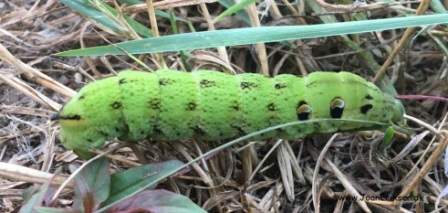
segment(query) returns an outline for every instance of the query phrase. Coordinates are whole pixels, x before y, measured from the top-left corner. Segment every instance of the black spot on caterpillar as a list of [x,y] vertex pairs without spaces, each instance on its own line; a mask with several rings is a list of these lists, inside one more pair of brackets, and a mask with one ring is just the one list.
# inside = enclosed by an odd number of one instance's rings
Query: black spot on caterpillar
[[374,107],[370,104],[366,104],[366,105],[361,106],[360,111],[362,114],[366,114],[369,110],[373,108]]
[[121,107],[121,103],[117,101],[113,103],[112,102],[111,107],[114,109],[119,109]]
[[[86,158],[91,157],[88,148],[99,147],[106,141],[117,137],[122,140],[135,141],[150,137],[156,140],[167,141],[193,137],[204,140],[214,140],[225,139],[243,135],[272,126],[299,120],[303,121],[322,118],[334,118],[368,120],[385,123],[401,121],[404,111],[402,104],[391,96],[383,93],[373,84],[354,74],[346,72],[333,73],[325,72],[315,72],[303,78],[285,74],[270,78],[257,74],[248,74],[230,75],[214,71],[198,71],[190,73],[168,70],[160,70],[153,73],[130,71],[123,71],[118,76],[104,79],[90,84],[81,89],[77,95],[63,107],[53,120],[59,120],[61,128],[60,135],[62,144],[68,149],[72,149],[80,156]],[[305,124],[286,127],[261,135],[257,139],[276,137],[287,139],[297,138],[312,133],[327,133],[342,131],[379,128],[369,123],[358,123],[336,120],[335,121]]]

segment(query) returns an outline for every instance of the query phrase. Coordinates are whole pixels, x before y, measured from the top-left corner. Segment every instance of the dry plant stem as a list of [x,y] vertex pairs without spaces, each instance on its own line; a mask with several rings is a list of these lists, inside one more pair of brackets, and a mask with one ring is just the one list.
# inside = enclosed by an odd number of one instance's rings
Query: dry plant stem
[[312,186],[312,192],[314,208],[317,211],[315,212],[320,212],[320,199],[318,199],[319,191],[318,178],[318,174],[320,166],[324,157],[331,145],[331,144],[335,139],[338,135],[339,134],[334,134],[326,144],[324,148],[322,150],[317,160],[316,161],[316,165],[313,173]]
[[[127,31],[126,34],[133,39],[141,39],[141,38],[138,34],[126,20],[125,21],[123,10],[120,6],[116,0],[113,0],[115,8],[117,12],[118,16],[117,18],[120,23],[121,24],[126,27]],[[138,69],[137,66],[137,64],[141,63],[141,62],[145,57],[145,55],[139,55],[138,59],[135,61],[137,62],[132,65],[129,65],[134,69]],[[149,71],[151,71],[150,68]],[[144,67],[147,69],[145,66]],[[113,72],[115,71],[110,71]]]
[[411,116],[405,114],[404,117],[406,120],[410,120],[420,125],[421,126],[422,126],[433,133],[433,134],[438,135],[439,135],[439,130],[436,129],[432,126],[424,122],[423,122],[420,120]]
[[147,164],[149,163],[147,158],[143,150],[137,145],[139,144],[133,143],[128,143],[128,145],[137,158],[139,162],[139,163],[143,164]]
[[151,27],[151,31],[152,31],[154,37],[159,37],[159,33],[158,29],[157,20],[155,14],[154,6],[152,0],[146,0],[147,6],[147,8],[146,8],[149,15],[149,19]]
[[245,149],[242,150],[242,159],[241,157],[243,172],[244,180],[245,182],[249,181],[253,172],[253,167],[251,154],[251,150],[253,146],[250,146]]
[[15,77],[8,77],[8,75],[3,75],[5,74],[0,73],[0,80],[19,91],[24,94],[28,97],[38,102],[44,106],[51,108],[56,111],[60,109],[62,106],[37,91],[28,85],[20,79]]
[[[372,81],[374,83],[376,82],[382,77],[386,70],[392,63],[395,58],[402,49],[408,44],[412,37],[412,34],[415,32],[416,28],[414,27],[412,28],[408,28],[403,35],[398,44],[384,63]],[[427,9],[431,1],[432,0],[422,0],[421,4],[419,6],[415,15],[420,15],[424,13]]]
[[[142,164],[132,161],[126,159],[126,158],[121,157],[117,156],[119,155],[109,154],[110,152],[109,150],[105,151],[102,151],[98,149],[92,149],[91,151],[96,154],[99,155],[107,157],[110,159],[132,166],[141,166]],[[110,149],[115,150],[128,146],[124,143],[122,144],[117,145],[119,146],[110,147]]]
[[[203,3],[199,5],[202,11],[206,21],[208,25],[208,31],[214,31],[215,29],[212,18],[211,17],[207,8],[206,4]],[[225,61],[226,65],[227,63],[229,67],[230,65],[231,67],[227,52],[226,48],[223,46],[219,47],[217,47],[217,50],[220,58]]]
[[[214,186],[213,187],[213,188],[224,187],[228,183],[231,178],[236,164],[231,155],[230,152],[227,152],[227,158],[230,160],[229,165],[230,165],[227,169],[225,178],[216,173],[220,170],[220,166],[216,163],[216,159],[211,158],[205,159],[201,159],[201,161],[197,163],[199,165],[203,164],[206,168],[205,168],[209,173],[214,172],[217,174],[217,177],[213,179],[217,184],[219,180],[219,184]],[[176,175],[177,178],[181,178],[189,180],[201,181],[202,183],[203,179],[201,177],[197,177],[187,176]],[[192,187],[200,189],[211,189],[212,187],[196,186],[198,185]],[[207,164],[204,162],[208,161],[210,165],[211,169],[207,168]],[[198,147],[199,148],[195,142],[195,146],[198,151]],[[187,168],[188,170],[187,172],[192,170],[190,169],[192,168]],[[202,154],[202,152],[199,153]]]
[[[8,163],[0,162],[0,176],[7,179],[18,181],[23,181],[27,183],[32,183],[43,184],[45,183],[55,175],[45,172],[18,165]],[[57,187],[62,185],[67,178],[60,176],[56,176],[51,184],[51,186]],[[75,182],[71,181],[64,185],[68,188],[73,188]]]
[[114,69],[108,58],[105,56],[100,56],[99,58],[100,60],[103,64],[105,68],[106,69],[110,72],[116,75],[117,73]]
[[[45,142],[45,147],[43,153],[44,153],[43,158],[43,162],[42,164],[41,171],[49,172],[51,169],[51,168],[53,161],[54,156],[55,140],[56,136],[55,131],[57,129],[53,129],[53,131],[51,131],[51,137],[49,137],[49,142],[48,140],[46,144]],[[47,125],[46,128],[47,132],[50,132],[50,130],[48,130],[50,127],[50,125]]]
[[271,15],[274,20],[281,19],[283,16],[280,11],[278,7],[276,2],[274,1],[270,4],[269,11]]
[[309,73],[304,64],[301,58],[296,56],[295,55],[294,59],[296,62],[299,68],[302,75],[303,76],[307,76],[308,72]]
[[[438,197],[430,195],[429,197],[428,195],[428,200],[433,203],[435,203],[437,201]],[[442,199],[441,202],[442,203],[445,205],[448,205],[448,200],[446,199]],[[445,207],[440,207],[443,208]]]
[[[396,98],[403,99],[423,100],[430,100],[439,101],[448,102],[448,98],[447,98],[440,96],[435,96],[417,95],[397,95]],[[434,90],[432,89],[428,89],[428,91]]]
[[[296,181],[299,182],[301,184],[305,184],[306,181],[304,176],[302,172],[302,168],[299,165],[298,159],[300,159],[295,156],[293,149],[288,141],[284,140],[282,144],[283,145],[284,145],[287,151],[289,156],[291,156],[290,160],[291,160],[292,171],[296,178],[295,182]],[[303,143],[302,144],[303,146]]]
[[151,30],[153,34],[153,37],[159,37],[159,34],[157,21],[155,13],[154,5],[152,0],[146,0],[147,8],[146,8],[149,15],[149,19],[151,27]]
[[[421,156],[411,169],[406,175],[400,182],[401,183],[407,180],[410,175],[415,173],[414,172],[420,164],[421,161],[426,160],[425,158],[426,154],[430,151],[435,140],[435,136],[434,138],[432,138],[429,144]],[[442,126],[439,127],[439,129],[436,129],[430,125],[410,116],[405,115],[407,116],[404,117],[408,120],[411,120],[428,129],[430,129],[425,131],[426,132],[430,132],[429,130],[437,136],[438,136],[440,131],[441,131]],[[423,133],[422,133],[418,135],[421,137],[418,141],[422,140],[424,136],[428,135]],[[393,159],[403,159],[401,158],[400,157],[400,153]],[[446,122],[447,116],[445,116],[442,122],[442,123]]]
[[76,92],[56,81],[43,74],[39,71],[26,64],[19,60],[15,57],[0,43],[0,59],[16,67],[20,72],[24,74],[30,79],[31,79],[37,83],[64,95],[68,97],[73,97],[76,93]]
[[[331,161],[326,158],[324,158],[325,161],[328,165],[337,178],[341,181],[341,183],[344,187],[346,189],[353,195],[360,198],[361,197],[362,197],[358,192],[353,186],[351,183],[345,176]],[[357,204],[366,212],[372,212],[367,205],[367,203],[363,200],[358,200],[360,199],[356,200]]]
[[[448,130],[447,132],[446,130],[441,132],[441,133],[444,137],[432,154],[425,163],[419,172],[414,179],[411,180],[409,184],[407,184],[403,190],[398,196],[398,198],[407,196],[422,180],[437,161],[447,147],[448,143]],[[395,201],[392,203],[396,206],[400,204],[400,201]]]
[[131,38],[134,39],[141,39],[141,37],[139,35],[134,29],[126,20],[124,16],[125,16],[122,9],[119,4],[116,0],[114,0],[114,6],[117,12],[117,16],[116,17],[117,20],[122,26],[126,28],[126,35]]
[[127,56],[138,63],[140,65],[147,70],[152,71],[151,68],[150,68],[144,63],[140,61],[135,57],[131,54],[122,48],[111,42],[106,38],[100,34],[99,35],[100,37],[110,45],[113,46],[121,51],[127,55],[125,56]]
[[272,70],[273,76],[279,75],[278,74],[281,70],[283,65],[287,58],[288,59],[290,55],[291,54],[284,54],[281,58],[275,65],[273,71]]
[[[413,121],[420,124],[420,125],[424,126],[428,129],[432,131],[436,136],[440,136],[443,140],[443,135],[439,134],[441,131],[441,133],[446,135],[448,133],[445,131],[441,130],[442,126],[440,126],[438,130],[435,129],[431,126],[417,119],[410,116],[406,116],[405,118]],[[422,155],[423,156],[419,159],[408,173],[405,178],[406,179],[407,179],[409,175],[413,173],[413,172],[419,164],[419,162],[423,160],[426,153],[428,153],[430,148],[431,148],[434,141],[434,138],[433,138],[428,146],[428,147]],[[442,121],[443,124],[446,120],[448,116],[446,115]],[[436,149],[444,150],[447,149],[440,149],[440,147],[437,147]],[[426,163],[431,162],[429,158]],[[420,176],[423,173],[419,173]],[[415,183],[419,183],[421,182],[417,182]],[[426,165],[425,163],[424,167]],[[434,156],[434,151],[433,154]],[[422,178],[424,177],[423,175]]]
[[[94,74],[97,78],[102,78],[102,76],[100,72],[96,69],[96,66],[92,59],[92,57],[88,56],[84,57],[84,58],[87,64],[90,69]],[[83,26],[81,30],[80,31],[79,41],[81,46],[81,48],[86,48],[86,46],[84,42],[84,32],[86,31],[87,27],[91,25],[91,22],[86,22]]]
[[[147,11],[149,15],[149,19],[151,27],[151,30],[153,34],[153,37],[159,37],[159,34],[157,21],[155,13],[154,5],[152,0],[146,0],[147,6]],[[157,53],[155,54],[151,54],[157,59],[155,60],[164,65],[161,65],[166,68],[166,64],[161,61],[163,61],[163,57],[162,53]]]
[[324,2],[326,1],[320,0],[314,0],[316,3],[325,8],[330,10],[344,12],[348,13],[364,11],[368,11],[372,10],[383,9],[390,6],[388,3],[380,3],[368,4],[348,5],[335,4],[335,5]]
[[[270,209],[278,207],[279,202],[278,201],[278,200],[280,196],[283,192],[284,190],[284,186],[280,182],[276,182],[276,184],[270,189],[259,203],[263,205],[261,206],[265,209]],[[278,210],[274,212],[280,212]]]
[[[210,177],[210,173],[206,163],[204,159],[202,159],[203,165],[207,172],[202,168],[200,167],[198,163],[195,163],[191,165],[196,172],[202,177],[202,181],[209,187],[210,191],[210,196],[213,197],[217,196],[219,192],[216,188],[212,178]],[[178,143],[174,143],[173,146],[189,161],[193,161],[193,159],[189,153],[185,151],[185,149],[182,144]],[[199,156],[203,154],[200,148],[196,143],[195,146],[199,152]],[[218,209],[222,209],[222,207],[219,203],[217,206]]]
[[[230,200],[233,198],[238,196],[240,192],[236,191],[232,191],[234,192],[225,192],[221,193],[217,196],[212,198],[210,198],[203,203],[202,208],[207,211],[208,211],[219,204],[220,203],[227,201],[225,200]],[[221,209],[220,212],[223,212]],[[237,209],[240,210],[241,208]],[[214,210],[213,212],[215,212]]]
[[[223,67],[224,68],[223,71],[229,74],[235,74],[236,72],[229,62],[224,60],[223,58],[217,55],[213,52],[199,50],[195,50],[197,51],[194,51],[194,56],[192,57],[191,58],[192,61],[193,59],[199,62],[200,61],[204,61],[200,63],[204,63],[204,64],[208,62],[211,63],[216,64]],[[218,50],[219,52],[219,48],[218,46]]]
[[[318,201],[318,190],[319,188],[317,184],[318,182],[317,178],[318,176],[319,169],[321,165],[321,163],[325,160],[325,162],[332,170],[335,175],[341,182],[344,187],[353,195],[357,197],[362,197],[357,191],[344,176],[344,175],[331,161],[326,158],[325,157],[325,155],[331,146],[332,142],[340,135],[337,133],[332,136],[323,149],[320,154],[316,162],[316,164],[313,175],[312,193],[313,197],[314,208],[315,208],[317,212],[320,212],[320,198]],[[356,201],[361,208],[366,212],[372,212],[364,201],[362,200],[357,199]]]
[[[368,200],[370,201],[366,201],[370,204],[375,204],[381,206],[393,206],[393,201],[389,201],[375,200]],[[402,208],[404,207],[399,207],[400,212],[407,213],[409,213],[407,212],[411,213],[413,212],[406,209]]]
[[[298,11],[294,8],[288,0],[282,0],[282,2],[288,9],[292,14],[298,14]],[[301,3],[297,2],[295,3],[299,4]]]
[[75,72],[78,72],[85,76],[87,78],[91,80],[89,81],[95,81],[96,79],[91,76],[82,68],[78,66],[79,67],[75,67],[59,62],[54,62],[54,67],[58,68]]
[[[400,161],[402,159],[403,159],[412,152],[412,151],[417,145],[419,143],[431,132],[427,131],[425,131],[412,138],[412,140],[408,142],[405,148],[403,149],[391,159],[384,162],[384,163],[389,164]],[[413,173],[413,172],[418,166],[423,159],[424,161],[424,157],[428,151],[432,148],[433,141],[432,139],[429,145],[428,145],[426,150],[424,152],[419,159],[408,173],[403,179],[407,179],[407,176]]]
[[270,150],[269,150],[263,158],[259,163],[253,172],[249,177],[247,180],[247,181],[251,181],[261,168],[264,164],[265,162],[277,148],[282,142],[282,140],[277,140]]
[[279,147],[276,149],[277,153],[277,161],[280,169],[281,177],[281,178],[287,198],[291,203],[295,200],[294,189],[294,180],[292,170],[291,161],[291,157],[285,147],[284,143],[281,143]]
[[[257,51],[261,67],[261,73],[266,76],[269,76],[269,70],[267,56],[266,49],[264,43],[257,43],[256,46],[256,51]],[[256,6],[254,2],[253,4],[251,4],[246,7],[247,11],[248,12],[252,27],[260,27],[260,22],[256,8]]]
[[[165,1],[160,1],[153,3],[154,8],[157,9],[161,10],[173,8],[178,7],[189,6],[196,5],[204,3],[211,3],[218,2],[218,0],[163,0]],[[147,4],[136,4],[138,5],[133,5],[123,9],[126,13],[138,13],[146,11],[148,6]]]

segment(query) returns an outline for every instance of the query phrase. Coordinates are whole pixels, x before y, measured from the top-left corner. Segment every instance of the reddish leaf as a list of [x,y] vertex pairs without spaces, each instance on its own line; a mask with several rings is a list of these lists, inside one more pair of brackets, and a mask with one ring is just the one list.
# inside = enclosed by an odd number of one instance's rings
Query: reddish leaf
[[206,211],[201,208],[191,201],[188,197],[165,190],[148,190],[144,191],[113,206],[106,211],[109,213],[113,212],[116,213],[118,212],[123,213],[140,212],[163,213],[173,213],[177,212],[188,213],[205,213]]

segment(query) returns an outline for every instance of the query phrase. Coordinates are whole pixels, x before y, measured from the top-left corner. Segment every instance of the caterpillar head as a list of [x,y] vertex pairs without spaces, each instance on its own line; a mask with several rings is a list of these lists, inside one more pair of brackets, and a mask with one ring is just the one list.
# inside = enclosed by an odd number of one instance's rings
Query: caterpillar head
[[[405,112],[404,107],[400,100],[396,99],[391,95],[386,93],[383,93],[378,89],[373,90],[377,93],[382,94],[384,98],[383,99],[379,99],[382,103],[380,108],[381,110],[379,114],[377,115],[382,115],[378,121],[385,123],[402,125],[404,122],[403,116]],[[368,84],[372,85],[372,87],[374,86],[372,83],[368,82]]]
[[60,136],[61,142],[64,147],[73,151],[82,158],[90,158],[96,155],[88,151],[89,148],[95,148],[99,147],[106,141],[121,136],[127,131],[127,127],[122,117],[121,109],[121,98],[119,92],[117,78],[112,77],[89,84],[82,88],[57,114],[52,117],[52,120],[58,120],[60,125]]
[[394,98],[393,113],[392,120],[394,123],[401,124],[403,121],[403,116],[405,112],[403,104],[399,100],[395,99]]

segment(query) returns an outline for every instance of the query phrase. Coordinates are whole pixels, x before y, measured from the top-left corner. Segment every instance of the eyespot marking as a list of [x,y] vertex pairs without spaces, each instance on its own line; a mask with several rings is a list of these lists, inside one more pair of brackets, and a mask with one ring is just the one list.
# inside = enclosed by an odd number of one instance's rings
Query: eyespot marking
[[345,103],[342,99],[338,98],[334,98],[336,99],[333,99],[330,105],[330,114],[332,118],[340,118],[342,117],[345,105]]
[[300,101],[297,108],[297,116],[298,120],[304,121],[302,120],[308,120],[310,115],[312,111],[312,107],[309,105],[304,101]]
[[368,100],[373,100],[373,97],[369,94],[364,97]]
[[[367,104],[362,106],[361,105],[360,111],[362,114],[366,114],[369,110],[373,108],[373,105],[371,104]],[[384,115],[383,116],[384,118]]]
[[82,95],[78,98],[78,101],[80,101],[84,99],[85,99],[85,95],[86,94]]

